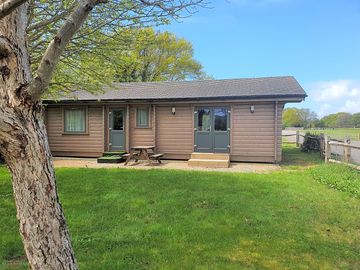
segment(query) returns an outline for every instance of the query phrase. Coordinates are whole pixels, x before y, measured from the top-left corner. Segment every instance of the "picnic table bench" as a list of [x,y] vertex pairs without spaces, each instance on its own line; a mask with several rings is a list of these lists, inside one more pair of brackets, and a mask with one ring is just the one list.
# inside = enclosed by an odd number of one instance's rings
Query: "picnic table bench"
[[159,163],[161,163],[161,158],[165,155],[161,153],[157,154],[150,155],[150,159],[154,159],[155,160]]
[[[152,160],[154,160],[158,162],[159,163],[161,163],[161,158],[165,155],[160,153],[154,155],[153,151],[154,153],[155,146],[134,146],[132,147],[131,148],[130,153],[124,155],[122,156],[127,157],[126,162],[125,160],[124,166],[126,166],[133,159],[136,163],[140,160],[145,160],[150,164],[148,165],[153,165]],[[151,151],[152,153],[148,153]]]

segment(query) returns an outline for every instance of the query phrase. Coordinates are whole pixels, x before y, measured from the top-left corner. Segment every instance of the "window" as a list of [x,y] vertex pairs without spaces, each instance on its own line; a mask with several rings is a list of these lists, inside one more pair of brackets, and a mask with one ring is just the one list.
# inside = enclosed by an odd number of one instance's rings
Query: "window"
[[199,109],[198,112],[198,131],[211,131],[211,111],[208,109]]
[[136,115],[136,126],[139,127],[144,128],[149,127],[149,108],[137,108]]
[[65,109],[64,112],[64,132],[67,133],[85,133],[86,131],[86,109],[84,108],[74,108],[72,109]]
[[216,131],[227,131],[227,109],[225,108],[215,108],[214,111],[215,130]]
[[114,110],[112,111],[113,115],[112,124],[112,129],[115,130],[120,130],[120,131],[124,130],[124,125],[123,110]]

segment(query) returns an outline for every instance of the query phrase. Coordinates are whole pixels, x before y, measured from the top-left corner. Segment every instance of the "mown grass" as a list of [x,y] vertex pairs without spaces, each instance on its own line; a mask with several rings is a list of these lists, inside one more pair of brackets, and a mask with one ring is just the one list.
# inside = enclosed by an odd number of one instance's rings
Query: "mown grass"
[[320,154],[317,152],[303,152],[298,148],[295,147],[295,144],[291,143],[283,143],[282,152],[282,160],[281,164],[284,169],[304,169],[308,167],[323,164],[324,160],[320,158]]
[[[60,197],[65,211],[80,269],[360,269],[360,200],[313,180],[313,171],[321,165],[307,170],[284,171],[268,174],[245,174],[198,172],[188,171],[99,169],[58,169],[57,174]],[[9,173],[5,168],[0,168],[0,269],[27,269],[26,262],[18,232]],[[292,168],[300,168],[295,162],[303,160],[303,166],[321,163],[314,156],[308,157],[300,153],[301,157],[296,157],[294,149],[289,146],[285,151],[285,157]]]
[[337,128],[333,129],[323,129],[315,130],[313,129],[300,131],[303,132],[309,132],[313,134],[318,134],[323,133],[335,139],[339,139],[341,140],[345,138],[346,136],[351,138],[353,140],[359,141],[360,139],[360,128]]

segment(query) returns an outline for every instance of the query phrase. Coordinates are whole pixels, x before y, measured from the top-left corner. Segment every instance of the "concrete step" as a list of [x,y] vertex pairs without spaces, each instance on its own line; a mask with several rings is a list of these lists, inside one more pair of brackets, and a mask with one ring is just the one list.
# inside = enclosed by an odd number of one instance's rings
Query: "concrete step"
[[203,153],[195,152],[191,154],[191,159],[200,159],[217,160],[230,160],[230,155],[225,153]]
[[221,159],[222,160],[212,159],[192,159],[188,160],[188,165],[192,167],[198,167],[215,168],[228,168],[230,165],[230,161]]

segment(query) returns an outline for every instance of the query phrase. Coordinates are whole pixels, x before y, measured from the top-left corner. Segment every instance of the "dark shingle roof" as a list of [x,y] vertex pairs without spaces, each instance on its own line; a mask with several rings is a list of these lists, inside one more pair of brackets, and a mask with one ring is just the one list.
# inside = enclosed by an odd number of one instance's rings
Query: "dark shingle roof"
[[85,91],[76,91],[67,96],[60,97],[58,101],[84,100],[82,101],[103,100],[125,100],[191,100],[214,99],[238,99],[261,98],[306,98],[306,93],[294,77],[287,76],[285,77],[275,77],[253,78],[236,79],[214,80],[188,81],[152,82],[120,83],[115,83],[110,87],[106,87],[102,93],[92,94]]

